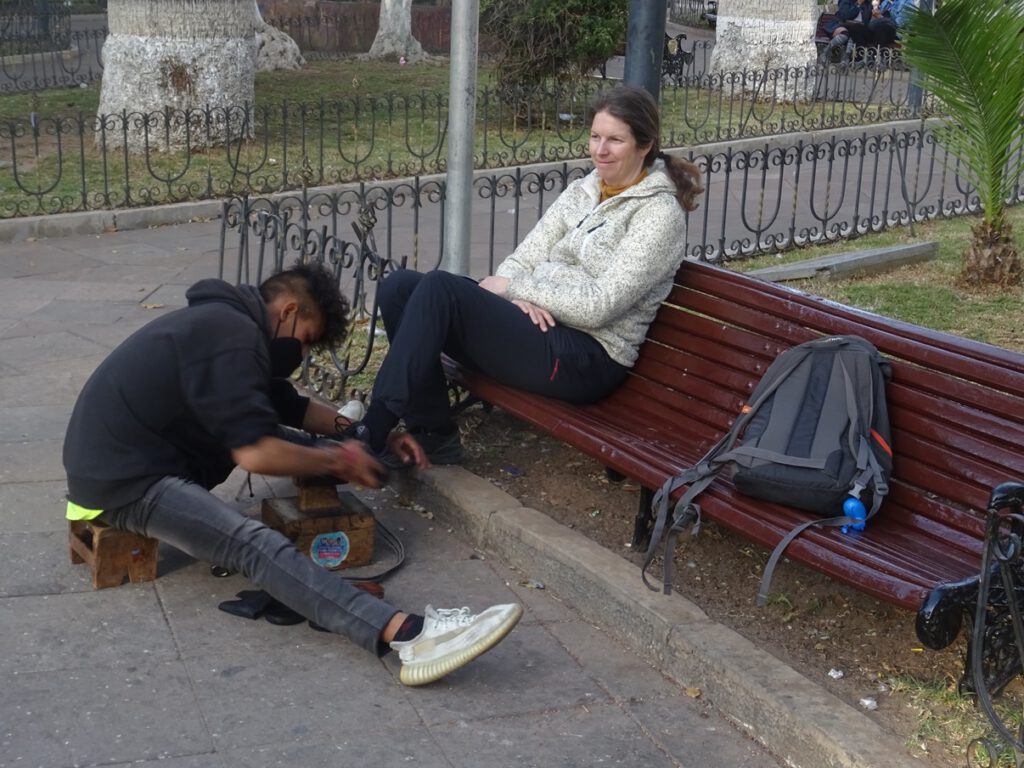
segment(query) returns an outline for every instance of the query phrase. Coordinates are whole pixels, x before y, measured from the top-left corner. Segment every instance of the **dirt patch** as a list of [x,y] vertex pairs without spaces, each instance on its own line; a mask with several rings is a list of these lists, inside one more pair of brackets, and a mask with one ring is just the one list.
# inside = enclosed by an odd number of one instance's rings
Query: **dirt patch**
[[[763,609],[755,606],[756,591],[769,553],[728,531],[707,521],[697,537],[682,536],[677,553],[678,576],[674,587],[715,620],[729,626],[870,717],[906,744],[908,752],[940,768],[966,765],[966,742],[985,733],[986,719],[954,693],[963,668],[966,640],[962,635],[950,648],[937,653],[922,647],[914,632],[914,615],[878,601],[787,560],[775,572],[772,601]],[[466,468],[505,490],[526,505],[538,510],[638,565],[643,557],[629,547],[639,492],[638,486],[629,482],[615,483],[608,480],[602,466],[564,444],[539,433],[497,408],[488,415],[478,406],[463,415],[462,430],[469,460]],[[1013,683],[1003,698],[1020,712],[1020,683]],[[862,704],[863,699],[875,700],[878,709],[869,712]]]

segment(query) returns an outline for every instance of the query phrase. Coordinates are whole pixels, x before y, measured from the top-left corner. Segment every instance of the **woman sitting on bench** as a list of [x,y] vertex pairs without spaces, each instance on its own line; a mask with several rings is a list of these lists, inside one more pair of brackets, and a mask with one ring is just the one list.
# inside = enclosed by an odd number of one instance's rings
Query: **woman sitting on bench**
[[[696,208],[695,198],[703,191],[698,170],[693,164],[660,152],[660,118],[656,101],[643,89],[624,86],[599,93],[589,109],[592,121],[588,150],[596,167],[589,175],[570,184],[496,273],[480,281],[442,271],[396,270],[380,285],[379,301],[390,347],[376,378],[368,413],[352,433],[369,443],[376,455],[384,454],[386,437],[401,419],[435,464],[461,463],[464,451],[451,415],[441,357],[442,352],[502,383],[537,394],[573,402],[594,402],[607,396],[624,380],[658,308],[667,295],[684,255],[685,212]],[[381,456],[394,467],[406,457]]]

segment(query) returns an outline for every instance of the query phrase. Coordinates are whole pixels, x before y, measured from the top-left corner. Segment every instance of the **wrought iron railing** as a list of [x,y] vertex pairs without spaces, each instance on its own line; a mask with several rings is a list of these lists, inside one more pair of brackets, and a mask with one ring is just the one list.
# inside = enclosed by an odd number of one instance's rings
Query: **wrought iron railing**
[[[200,200],[241,193],[264,194],[298,188],[297,175],[306,162],[313,168],[312,186],[439,173],[446,169],[448,96],[434,92],[413,95],[359,96],[305,103],[284,102],[223,108],[95,115],[80,113],[47,116],[26,105],[23,114],[0,119],[0,218]],[[912,115],[904,73],[894,71],[856,72],[831,67],[738,73],[712,77],[686,75],[682,86],[664,87],[661,96],[665,147],[679,147],[772,134],[802,132],[895,120]],[[478,100],[476,168],[493,168],[585,158],[588,133],[584,108],[595,91],[608,85],[599,81],[583,86],[525,90],[515,93],[485,87]],[[816,97],[787,105],[778,95],[797,88]],[[178,147],[165,147],[168,134],[180,137]],[[225,126],[247,125],[246,131],[225,132]],[[137,148],[130,153],[122,147],[130,142]]]
[[689,26],[709,26],[708,13],[714,14],[717,10],[717,0],[668,0],[668,19],[674,23]]
[[[702,172],[706,189],[697,211],[688,215],[684,249],[688,257],[706,260],[728,260],[857,237],[934,218],[948,217],[979,210],[977,195],[956,173],[958,165],[926,129],[868,134],[784,146],[728,147],[713,153],[688,155]],[[372,319],[375,281],[397,264],[424,271],[441,266],[444,247],[445,186],[443,177],[415,178],[400,181],[353,185],[333,191],[309,191],[278,198],[232,198],[225,206],[221,233],[222,273],[228,280],[255,283],[293,259],[326,258],[340,275],[350,275],[353,306]],[[473,215],[477,242],[484,243],[469,255],[469,274],[478,278],[489,274],[518,244],[564,187],[589,171],[584,163],[567,163],[478,174],[474,181]],[[341,358],[313,378],[341,384],[364,364]],[[347,241],[345,232],[354,220],[359,224],[358,237]],[[1010,202],[1024,202],[1024,185],[1019,183]],[[372,350],[374,325],[365,340],[367,360]]]
[[54,51],[66,48],[70,30],[69,16],[70,10],[69,6],[61,0],[1,0],[0,5],[0,57],[44,51]]
[[39,91],[55,87],[67,87],[91,83],[100,80],[102,75],[102,64],[100,53],[107,34],[106,29],[71,30],[64,32],[59,40],[49,45],[21,45],[13,42],[3,48],[0,54],[0,95],[13,93]]
[[[687,215],[686,255],[706,260],[735,259],[857,237],[895,227],[978,211],[978,196],[959,174],[960,162],[949,154],[925,126],[910,130],[860,131],[817,141],[745,143],[705,152],[683,153],[701,169],[706,190],[696,211]],[[377,215],[377,237],[382,255],[392,259],[405,255],[413,268],[425,270],[437,267],[443,254],[444,177],[418,176],[397,181],[351,184],[330,192],[308,193],[311,208],[332,234],[346,228],[341,219],[369,206]],[[480,278],[512,251],[567,183],[587,172],[588,165],[581,162],[562,163],[477,173],[473,186],[473,219],[478,241],[485,243],[471,255],[470,273]],[[1024,182],[1022,178],[1008,201],[1013,203],[1024,201]]]
[[[350,306],[351,333],[341,349],[316,350],[307,357],[301,370],[302,381],[326,397],[335,399],[345,392],[347,380],[365,369],[371,357],[378,329],[377,284],[394,269],[406,266],[405,259],[394,260],[378,255],[373,229],[376,222],[376,211],[372,197],[359,209],[341,198],[308,193],[305,189],[301,194],[273,199],[229,198],[223,205],[219,276],[232,282],[257,285],[270,276],[295,263],[321,263],[331,271]],[[352,236],[337,228],[344,218],[350,221]],[[236,243],[228,243],[229,234],[238,238]]]

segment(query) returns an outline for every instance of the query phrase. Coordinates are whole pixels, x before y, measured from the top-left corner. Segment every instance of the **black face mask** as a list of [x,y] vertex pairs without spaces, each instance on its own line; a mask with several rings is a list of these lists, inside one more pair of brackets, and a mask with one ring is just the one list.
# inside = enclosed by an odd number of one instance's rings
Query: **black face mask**
[[275,378],[289,378],[303,362],[304,356],[301,342],[293,337],[273,338],[269,344],[270,366],[271,376]]
[[[289,378],[303,362],[304,354],[301,341],[293,336],[287,337],[281,337],[277,336],[281,324],[279,320],[274,338],[269,341],[270,373],[273,378]],[[292,331],[294,335],[298,320],[297,315]]]

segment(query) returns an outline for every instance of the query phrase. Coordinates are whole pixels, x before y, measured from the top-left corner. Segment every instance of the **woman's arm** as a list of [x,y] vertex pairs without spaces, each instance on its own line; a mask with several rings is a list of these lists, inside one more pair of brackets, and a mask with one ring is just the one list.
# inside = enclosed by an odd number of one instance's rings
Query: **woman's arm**
[[553,247],[576,222],[570,220],[569,211],[579,209],[579,203],[572,201],[575,195],[587,195],[580,180],[571,185],[558,197],[511,255],[504,260],[495,271],[496,276],[508,278],[532,274],[538,264],[546,261]]

